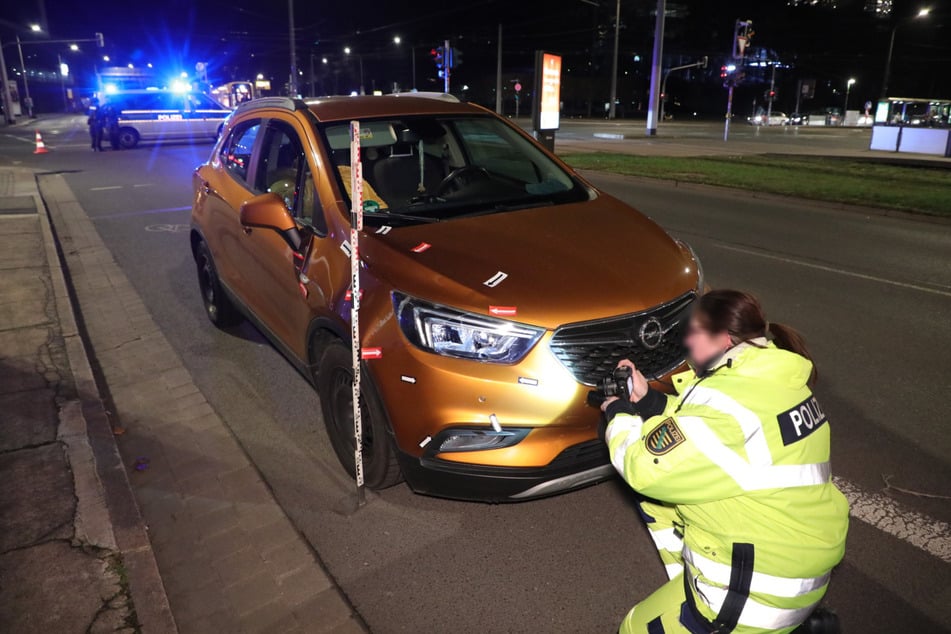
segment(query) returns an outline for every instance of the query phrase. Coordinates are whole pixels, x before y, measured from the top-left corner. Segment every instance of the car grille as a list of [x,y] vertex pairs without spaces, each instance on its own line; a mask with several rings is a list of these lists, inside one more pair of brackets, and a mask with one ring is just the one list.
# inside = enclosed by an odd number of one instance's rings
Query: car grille
[[[685,355],[682,343],[689,318],[689,312],[697,294],[690,292],[667,304],[636,314],[562,326],[555,331],[550,346],[553,353],[578,381],[592,387],[604,377],[610,375],[621,359],[629,358],[648,379],[659,378],[683,362]],[[649,345],[645,345],[641,336],[642,328],[646,332]]]

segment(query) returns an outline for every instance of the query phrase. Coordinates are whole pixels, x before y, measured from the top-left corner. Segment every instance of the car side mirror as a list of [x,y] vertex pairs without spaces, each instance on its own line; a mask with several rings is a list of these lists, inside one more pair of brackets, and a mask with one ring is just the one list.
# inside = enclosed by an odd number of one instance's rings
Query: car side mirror
[[293,250],[299,251],[302,241],[297,225],[286,208],[284,200],[278,195],[274,193],[266,193],[254,197],[248,200],[241,206],[239,216],[242,226],[270,229],[279,233]]

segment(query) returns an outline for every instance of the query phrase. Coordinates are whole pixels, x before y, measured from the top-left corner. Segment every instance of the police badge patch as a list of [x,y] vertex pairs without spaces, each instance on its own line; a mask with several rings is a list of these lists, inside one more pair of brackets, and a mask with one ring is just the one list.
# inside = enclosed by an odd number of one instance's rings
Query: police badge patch
[[649,433],[645,439],[645,442],[648,452],[654,455],[663,455],[669,452],[685,441],[685,437],[677,425],[673,418],[669,417]]

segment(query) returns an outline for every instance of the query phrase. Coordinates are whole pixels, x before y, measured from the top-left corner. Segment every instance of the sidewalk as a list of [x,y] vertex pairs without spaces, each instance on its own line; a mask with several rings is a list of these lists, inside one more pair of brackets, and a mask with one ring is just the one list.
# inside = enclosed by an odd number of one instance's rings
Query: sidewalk
[[118,453],[107,429],[109,443],[97,443],[95,423],[87,417],[97,403],[92,377],[77,331],[47,218],[42,212],[32,171],[7,169],[0,171],[0,483],[0,631],[11,634],[27,632],[135,632],[147,624],[149,632],[175,631],[154,559],[123,471],[102,478],[103,470]]
[[38,184],[62,249],[84,328],[114,427],[123,430],[117,441],[147,528],[179,632],[236,632],[365,632],[363,622],[325,570],[318,557],[288,518],[228,427],[209,404],[139,296],[102,241],[93,224],[61,175],[40,175]]

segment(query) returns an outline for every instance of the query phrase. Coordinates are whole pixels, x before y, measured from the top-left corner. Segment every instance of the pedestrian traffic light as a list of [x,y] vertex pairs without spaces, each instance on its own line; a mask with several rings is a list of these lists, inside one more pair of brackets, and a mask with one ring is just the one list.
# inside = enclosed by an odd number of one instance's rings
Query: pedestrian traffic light
[[430,52],[437,69],[441,70],[445,68],[446,64],[444,47],[432,48]]

